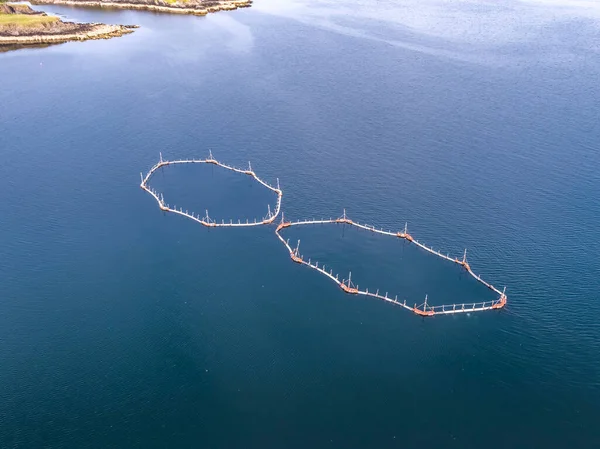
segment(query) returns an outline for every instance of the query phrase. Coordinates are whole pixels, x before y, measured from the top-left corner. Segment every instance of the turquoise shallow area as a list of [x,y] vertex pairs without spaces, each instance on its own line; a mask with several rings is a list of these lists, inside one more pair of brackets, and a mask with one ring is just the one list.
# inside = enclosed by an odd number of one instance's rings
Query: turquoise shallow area
[[[600,448],[600,324],[599,240],[600,196],[599,57],[592,40],[600,23],[596,11],[513,1],[499,7],[489,2],[375,2],[355,0],[343,7],[327,0],[281,3],[262,0],[252,8],[203,18],[122,11],[45,8],[76,20],[140,24],[140,30],[122,38],[0,53],[0,288],[0,447],[5,448],[417,448]],[[330,281],[292,262],[271,228],[208,230],[187,219],[160,212],[154,200],[139,188],[140,178],[159,158],[206,157],[209,149],[223,162],[252,168],[267,182],[281,181],[286,218],[339,217],[344,207],[352,219],[400,231],[406,221],[413,236],[458,257],[466,247],[474,271],[507,290],[509,302],[505,311],[424,320],[382,302],[345,295]],[[401,243],[337,227],[287,229],[285,236],[343,275],[352,269],[354,281],[418,301],[428,294],[433,305],[491,296],[456,268]],[[274,196],[242,175],[224,174],[207,167],[169,167],[154,180],[172,195],[174,204],[222,218],[263,217]]]

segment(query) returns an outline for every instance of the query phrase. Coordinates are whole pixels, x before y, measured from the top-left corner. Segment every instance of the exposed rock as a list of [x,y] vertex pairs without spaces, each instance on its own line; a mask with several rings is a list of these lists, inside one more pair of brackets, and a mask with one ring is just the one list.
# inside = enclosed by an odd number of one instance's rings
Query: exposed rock
[[[0,3],[0,19],[9,15],[15,15],[14,20],[0,20],[0,51],[17,48],[24,45],[35,45],[60,43],[70,41],[80,41],[94,39],[106,39],[132,33],[137,26],[129,25],[110,25],[95,23],[74,23],[61,21],[58,17],[54,18],[44,13],[33,10],[28,6],[20,4]],[[110,8],[132,9],[185,14],[201,15],[251,6],[253,0],[31,0],[32,4],[44,5],[44,4]],[[40,16],[40,20],[26,18],[34,15]]]
[[0,3],[0,14],[14,14],[37,15],[45,15],[45,13],[36,11],[32,9],[27,5],[23,4]]
[[27,30],[27,32],[19,32],[19,30],[11,30],[6,34],[0,34],[0,45],[19,44],[34,44],[63,43],[69,41],[80,41],[100,39],[107,39],[120,36],[131,33],[136,26],[111,25],[101,24],[82,24],[80,27],[66,28],[35,30]]
[[[15,45],[59,43],[70,41],[80,41],[94,39],[106,39],[131,33],[136,26],[110,25],[95,23],[81,23],[63,22],[57,17],[52,17],[42,12],[34,11],[28,5],[6,4],[0,4],[0,19],[5,19],[0,21],[0,46]],[[35,19],[29,20],[29,16],[38,16],[39,20]]]
[[251,6],[253,0],[31,0],[31,4],[48,4],[93,7],[145,10],[174,13],[201,15],[221,11],[228,11]]

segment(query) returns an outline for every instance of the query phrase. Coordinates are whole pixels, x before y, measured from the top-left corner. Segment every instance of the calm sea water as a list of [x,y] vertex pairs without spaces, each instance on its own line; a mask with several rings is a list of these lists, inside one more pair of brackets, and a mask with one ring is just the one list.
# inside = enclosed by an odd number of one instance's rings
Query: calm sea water
[[[75,20],[140,24],[141,28],[127,37],[0,54],[0,287],[0,448],[47,448],[589,448],[600,447],[600,280],[598,224],[600,217],[599,11],[593,2],[571,2],[405,1],[289,1],[261,0],[251,9],[198,18],[135,12],[45,8]],[[422,320],[394,306],[344,295],[332,282],[292,263],[271,228],[209,231],[184,218],[161,214],[152,198],[139,189],[139,172],[148,170],[162,152],[165,157],[206,156],[209,148],[222,161],[252,168],[269,182],[281,181],[287,218],[340,216],[344,207],[352,218],[392,229],[408,228],[418,238],[459,257],[466,246],[473,269],[499,286],[507,286],[509,305],[501,312]],[[426,293],[435,304],[491,297],[457,269],[406,246],[347,229],[324,227],[287,231],[292,242],[300,238],[302,252],[363,283],[420,303]],[[261,218],[274,197],[247,179],[206,167],[169,167],[152,179],[172,203],[220,218]]]

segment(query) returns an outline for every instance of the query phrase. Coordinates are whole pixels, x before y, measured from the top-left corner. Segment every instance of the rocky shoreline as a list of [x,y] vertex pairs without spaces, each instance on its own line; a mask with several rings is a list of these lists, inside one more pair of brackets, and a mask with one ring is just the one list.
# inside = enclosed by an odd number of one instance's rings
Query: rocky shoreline
[[[50,16],[42,12],[36,11],[23,4],[4,3],[0,0],[0,52],[28,46],[38,46],[46,44],[56,44],[72,41],[82,41],[100,39],[108,39],[125,35],[133,32],[137,25],[110,25],[98,23],[81,23],[63,22],[58,17]],[[228,11],[251,6],[253,0],[98,0],[31,0],[30,3],[37,5],[61,5],[81,7],[145,10],[168,13],[188,14],[201,16],[220,11]]]
[[63,43],[69,41],[81,41],[99,39],[107,39],[131,33],[136,26],[118,25],[109,25],[98,23],[82,23],[64,22],[57,17],[48,15],[42,12],[35,11],[25,4],[16,4],[2,3],[0,7],[0,50],[16,45],[20,46]]
[[79,29],[74,32],[62,31],[50,34],[38,34],[11,36],[0,35],[0,46],[4,45],[51,44],[62,43],[70,41],[81,41],[103,39],[109,39],[115,37],[119,37],[133,32],[135,25],[114,25],[98,24],[90,23]]
[[31,0],[30,3],[37,5],[57,5],[76,6],[96,8],[108,8],[123,9],[146,10],[159,12],[198,15],[202,16],[212,13],[222,11],[231,11],[240,8],[250,7],[252,4],[252,0],[186,0],[179,1],[175,0],[112,0],[108,1],[100,0]]

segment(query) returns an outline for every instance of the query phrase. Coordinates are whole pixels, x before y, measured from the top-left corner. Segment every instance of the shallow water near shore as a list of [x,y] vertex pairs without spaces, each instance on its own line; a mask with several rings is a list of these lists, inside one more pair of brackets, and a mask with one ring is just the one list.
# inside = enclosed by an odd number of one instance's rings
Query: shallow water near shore
[[[502,9],[489,2],[405,2],[397,10],[392,2],[353,1],[342,6],[326,0],[279,3],[263,0],[248,9],[203,18],[127,11],[42,7],[74,20],[141,25],[134,34],[114,39],[0,53],[0,151],[0,230],[0,447],[53,448],[112,447],[303,448],[307,447],[588,448],[600,446],[596,423],[600,417],[600,301],[598,220],[600,216],[600,129],[598,122],[600,59],[594,37],[600,23],[594,7],[562,7],[556,2],[508,2]],[[390,229],[408,228],[417,239],[460,258],[465,247],[474,271],[497,286],[507,286],[508,305],[504,311],[424,320],[383,302],[344,295],[331,281],[292,263],[272,228],[207,230],[189,220],[160,212],[154,200],[139,188],[139,174],[163,157],[207,157],[209,149],[222,162],[245,167],[249,159],[258,176],[273,184],[280,178],[286,218],[338,217],[344,207],[351,218]],[[488,294],[453,267],[394,240],[390,244],[354,230],[323,227],[288,231],[285,236],[302,242],[303,253],[352,274],[356,282],[437,304]],[[155,180],[172,193],[174,205],[214,210],[226,218],[261,217],[271,196],[243,177],[203,177],[204,170],[185,166],[179,186],[174,170]]]

